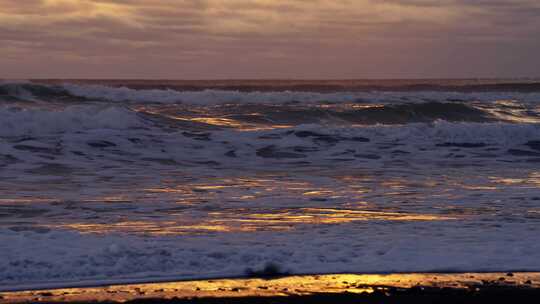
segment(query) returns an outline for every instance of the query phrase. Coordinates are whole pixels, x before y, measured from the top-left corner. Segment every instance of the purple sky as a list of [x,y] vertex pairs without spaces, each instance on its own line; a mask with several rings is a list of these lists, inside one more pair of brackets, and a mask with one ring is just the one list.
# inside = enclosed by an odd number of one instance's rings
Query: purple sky
[[0,78],[161,78],[184,79],[249,78],[357,78],[540,77],[540,0],[250,0],[0,0]]

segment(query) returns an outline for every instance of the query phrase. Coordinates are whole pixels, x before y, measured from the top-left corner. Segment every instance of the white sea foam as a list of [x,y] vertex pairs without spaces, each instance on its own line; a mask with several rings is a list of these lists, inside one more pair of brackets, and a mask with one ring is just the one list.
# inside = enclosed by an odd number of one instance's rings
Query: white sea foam
[[66,132],[75,132],[83,130],[100,129],[126,129],[143,125],[141,119],[137,117],[136,113],[124,108],[120,107],[86,106],[72,106],[63,109],[55,110],[29,108],[11,107],[0,107],[0,136],[42,135]]
[[304,102],[333,101],[342,101],[351,102],[356,100],[362,95],[351,93],[326,93],[285,91],[281,92],[243,92],[237,91],[208,89],[201,91],[192,91],[160,90],[155,89],[145,90],[137,90],[124,87],[112,87],[100,85],[63,85],[64,88],[74,95],[91,99],[106,100],[120,102],[145,102],[168,103],[182,103],[203,105],[212,104],[235,103],[281,103],[297,101]]
[[86,85],[66,84],[62,87],[73,95],[92,99],[120,102],[145,102],[168,103],[181,103],[202,105],[232,103],[268,103],[272,104],[294,102],[358,102],[377,103],[410,102],[443,101],[453,100],[474,101],[517,100],[525,102],[540,102],[540,93],[526,93],[482,92],[472,93],[450,92],[367,92],[348,92],[326,93],[291,91],[267,92],[249,92],[209,89],[201,91],[178,91],[170,89],[166,90],[151,89],[145,90],[138,90],[125,87],[112,87],[101,85]]
[[[363,91],[355,92],[351,91],[331,92],[324,93],[305,91],[246,91],[211,89],[207,89],[199,91],[181,91],[173,89],[134,89],[126,87],[117,87],[104,85],[78,84],[67,83],[60,85],[51,85],[34,83],[27,81],[2,81],[0,91],[25,100],[41,100],[39,95],[41,90],[50,94],[55,91],[59,94],[68,93],[74,96],[103,101],[119,102],[180,103],[200,105],[206,105],[230,103],[270,103],[274,104],[296,102],[316,103],[321,102],[349,102],[372,103],[393,103],[439,101],[475,101],[479,102],[518,101],[528,103],[540,103],[540,92],[463,92],[441,91]],[[48,95],[47,98],[54,100],[54,96]]]
[[287,233],[264,232],[247,234],[229,234],[193,237],[186,236],[154,237],[142,237],[122,235],[101,236],[66,232],[37,233],[0,230],[2,255],[0,262],[0,291],[23,285],[45,286],[57,282],[67,285],[82,280],[128,281],[132,279],[170,277],[177,279],[213,277],[242,276],[247,268],[262,269],[266,263],[274,263],[293,273],[340,273],[420,272],[515,271],[523,270],[536,271],[540,270],[540,235],[528,228],[528,224],[510,223],[501,228],[481,226],[482,222],[473,222],[478,228],[472,228],[463,221],[445,222],[427,222],[394,224],[390,225],[364,224],[324,226],[316,226]]
[[[337,128],[333,131],[337,134],[348,136],[363,136],[376,139],[379,138],[384,142],[395,142],[399,141],[410,144],[419,143],[462,142],[470,142],[468,143],[481,142],[495,144],[503,146],[522,143],[534,138],[540,137],[540,124],[485,123],[455,122],[449,122],[440,120],[433,123],[415,123],[403,125],[385,125],[363,126],[351,128]],[[299,129],[320,130],[320,126],[314,125],[299,126]]]

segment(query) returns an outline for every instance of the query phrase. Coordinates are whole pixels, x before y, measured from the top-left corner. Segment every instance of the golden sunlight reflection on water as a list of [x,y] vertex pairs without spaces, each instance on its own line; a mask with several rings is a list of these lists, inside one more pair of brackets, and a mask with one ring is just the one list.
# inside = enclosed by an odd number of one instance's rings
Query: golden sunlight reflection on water
[[460,289],[480,286],[486,282],[496,282],[510,286],[523,286],[539,288],[540,274],[536,273],[514,273],[510,275],[503,273],[461,273],[453,274],[417,273],[415,274],[340,274],[289,276],[271,279],[224,279],[137,284],[82,288],[70,288],[2,293],[3,298],[11,303],[26,303],[36,301],[77,302],[114,301],[123,302],[136,299],[170,299],[174,297],[182,299],[205,298],[267,297],[301,295],[311,295],[319,293],[372,293],[375,289],[384,290],[390,287],[397,288],[411,288],[416,286]]
[[[497,200],[487,200],[476,194],[488,191],[497,193],[509,185],[525,190],[533,191],[540,186],[540,171],[529,171],[527,175],[503,176],[489,175],[475,183],[455,179],[447,180],[419,179],[412,181],[399,177],[388,179],[378,179],[376,175],[363,174],[359,171],[338,174],[321,171],[320,178],[314,180],[300,179],[283,172],[268,172],[248,176],[240,174],[226,177],[210,177],[203,179],[186,179],[181,183],[177,179],[165,177],[157,184],[129,192],[113,190],[65,201],[58,201],[53,198],[0,198],[0,215],[4,216],[4,226],[10,227],[25,220],[25,227],[43,227],[49,229],[67,229],[85,233],[107,234],[116,232],[145,235],[192,235],[217,233],[271,231],[292,231],[319,225],[336,225],[372,222],[404,222],[449,221],[498,216],[502,197]],[[463,200],[478,199],[478,207],[463,205]],[[537,209],[528,208],[522,211],[528,216],[535,216]]]
[[[371,177],[363,175],[331,177],[335,180],[329,183],[324,180],[311,181],[292,179],[286,176],[269,174],[260,176],[244,176],[208,179],[204,182],[194,181],[179,183],[173,179],[163,179],[159,187],[142,188],[137,192],[99,195],[86,198],[80,201],[54,203],[55,207],[70,210],[77,210],[78,217],[54,217],[43,223],[37,223],[40,228],[76,230],[81,233],[124,233],[148,235],[190,235],[214,233],[270,231],[289,231],[317,225],[336,225],[370,221],[393,222],[449,221],[462,219],[480,212],[476,210],[464,211],[462,207],[452,209],[450,205],[439,207],[417,208],[415,201],[422,199],[424,194],[410,191],[410,182],[400,179],[384,180],[374,185]],[[424,183],[416,181],[412,187],[429,189],[438,185],[429,180]],[[395,199],[412,201],[386,205],[376,202],[382,199]],[[433,198],[452,199],[453,193],[434,193]],[[7,208],[4,212],[22,214],[25,210]]]
[[[255,112],[244,113],[243,117],[248,121],[244,121],[228,117],[225,113],[220,116],[208,111],[203,108],[193,109],[178,108],[173,106],[164,106],[157,109],[153,107],[141,106],[133,108],[137,111],[152,115],[158,115],[174,121],[185,123],[191,123],[194,128],[207,126],[219,129],[224,128],[233,128],[238,131],[247,131],[266,130],[286,128],[290,128],[294,125],[282,123],[275,123],[269,120],[263,119],[261,121],[262,114]],[[254,121],[250,121],[250,117],[251,117]]]
[[528,173],[528,176],[521,178],[494,177],[490,177],[490,178],[494,183],[498,184],[509,185],[513,185],[520,184],[528,188],[539,188],[540,186],[540,172],[535,171]]
[[162,221],[158,220],[138,221],[122,221],[115,223],[78,223],[60,224],[55,228],[67,228],[74,229],[83,233],[100,233],[121,232],[140,233],[156,235],[193,234],[199,233],[222,232],[281,231],[294,229],[301,225],[324,225],[348,223],[359,221],[441,221],[459,219],[455,216],[447,216],[432,214],[407,213],[325,208],[301,208],[292,210],[276,211],[265,213],[238,213],[236,209],[231,212],[224,211],[214,212],[209,212],[207,218],[202,218],[197,220],[181,218],[176,221]]

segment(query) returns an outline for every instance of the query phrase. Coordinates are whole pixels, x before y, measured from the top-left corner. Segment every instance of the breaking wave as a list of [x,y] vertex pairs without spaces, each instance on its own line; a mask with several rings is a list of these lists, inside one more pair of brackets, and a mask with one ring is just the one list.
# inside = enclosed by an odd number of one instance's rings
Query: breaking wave
[[120,107],[78,106],[72,106],[62,109],[55,110],[12,107],[6,107],[0,108],[0,136],[42,135],[69,132],[72,133],[97,129],[111,129],[120,130],[140,127],[144,127],[144,120],[134,112],[128,109]]
[[263,161],[288,161],[296,159],[314,164],[332,163],[336,160],[364,162],[382,159],[414,159],[421,164],[423,158],[438,160],[450,157],[476,157],[506,161],[509,156],[524,160],[536,161],[540,159],[540,111],[537,94],[489,92],[471,93],[449,92],[335,92],[331,93],[288,91],[233,91],[210,89],[195,91],[181,91],[170,89],[143,89],[75,84],[49,85],[26,82],[0,83],[0,158],[0,166],[12,163],[12,158],[41,161],[71,150],[77,164],[80,157],[100,159],[110,153],[110,161],[138,162],[144,159],[176,164],[185,162],[212,166],[218,164],[237,162],[256,165]]
[[[306,138],[317,139],[321,142],[332,142],[336,139],[361,137],[380,138],[390,142],[410,139],[435,142],[443,140],[461,142],[481,141],[498,143],[523,141],[529,138],[540,137],[540,124],[536,123],[519,124],[495,121],[485,121],[479,122],[458,120],[454,121],[439,119],[441,115],[460,117],[468,115],[477,119],[484,117],[484,112],[459,105],[421,104],[405,106],[384,107],[353,112],[342,112],[339,122],[346,118],[354,122],[364,122],[368,119],[374,120],[373,124],[340,124],[322,123],[323,119],[312,114],[310,118],[313,122],[296,118],[306,116],[305,111],[301,115],[293,114],[287,118],[288,122],[295,122],[288,126],[254,128],[238,131],[233,127],[217,125],[213,128],[201,128],[207,124],[196,120],[170,119],[165,115],[149,113],[119,106],[85,105],[68,106],[60,109],[26,108],[11,106],[0,107],[0,137],[52,135],[59,133],[74,133],[81,134],[94,130],[111,130],[119,134],[125,130],[156,134],[171,134],[186,132],[195,132],[192,138],[205,137],[211,139],[213,134],[238,134],[238,138],[255,136],[254,140],[266,140],[292,138]],[[415,121],[403,117],[413,115],[423,119]],[[381,123],[381,120],[393,119],[388,123]],[[304,131],[308,133],[304,136],[296,134]],[[238,114],[237,121],[241,122],[242,115]],[[274,117],[268,114],[267,121]],[[407,123],[395,123],[402,120]],[[434,118],[429,121],[426,117]],[[179,124],[173,124],[178,120]]]
[[90,101],[140,103],[180,103],[198,105],[205,105],[235,103],[276,104],[291,103],[381,103],[420,102],[491,102],[497,100],[519,100],[523,102],[540,102],[540,92],[489,92],[481,91],[477,92],[441,91],[363,91],[359,92],[351,91],[330,92],[302,91],[248,91],[213,89],[193,90],[178,90],[170,88],[148,89],[137,89],[102,85],[82,84],[43,84],[28,82],[0,82],[0,101]]

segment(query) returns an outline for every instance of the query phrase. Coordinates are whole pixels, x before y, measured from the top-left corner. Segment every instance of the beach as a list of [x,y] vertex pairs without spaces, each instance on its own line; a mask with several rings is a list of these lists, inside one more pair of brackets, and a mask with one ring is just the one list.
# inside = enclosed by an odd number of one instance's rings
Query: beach
[[342,303],[356,303],[360,301],[370,303],[388,302],[411,303],[447,303],[481,301],[525,301],[530,302],[540,295],[540,273],[496,273],[422,274],[391,274],[369,275],[339,274],[330,275],[288,276],[270,278],[224,279],[211,280],[104,286],[100,287],[70,288],[0,293],[0,303],[169,303],[326,303],[338,301]]

